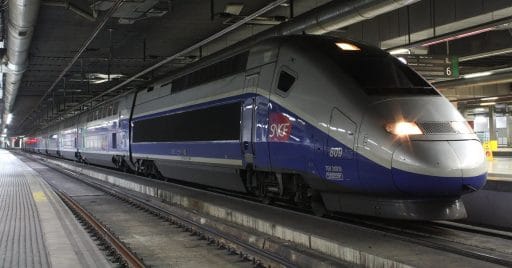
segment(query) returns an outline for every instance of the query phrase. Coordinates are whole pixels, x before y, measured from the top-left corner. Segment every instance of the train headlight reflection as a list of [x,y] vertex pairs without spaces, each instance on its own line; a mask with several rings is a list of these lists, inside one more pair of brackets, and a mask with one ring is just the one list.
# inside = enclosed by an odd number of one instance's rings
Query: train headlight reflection
[[419,127],[414,122],[410,122],[400,121],[402,122],[398,122],[387,124],[386,127],[386,131],[387,131],[392,134],[399,136],[414,135],[418,135],[423,134],[423,133]]

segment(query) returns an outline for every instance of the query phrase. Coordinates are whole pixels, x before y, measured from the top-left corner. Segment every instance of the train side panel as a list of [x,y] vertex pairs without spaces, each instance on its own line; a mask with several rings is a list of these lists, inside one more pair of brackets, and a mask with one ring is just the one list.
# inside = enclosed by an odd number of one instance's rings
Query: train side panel
[[66,159],[72,160],[76,160],[77,144],[77,116],[66,119],[60,125],[59,141],[60,151],[60,156]]
[[59,139],[59,126],[57,125],[52,127],[51,127],[47,133],[46,134],[46,154],[53,156],[60,156]]
[[237,172],[242,166],[240,139],[240,110],[243,99],[240,95],[243,91],[244,75],[240,74],[199,86],[191,90],[185,90],[174,94],[170,93],[170,87],[157,88],[149,91],[143,91],[138,93],[132,121],[133,126],[132,139],[132,155],[136,165],[145,167],[150,160],[155,165],[163,176],[237,191],[246,191]]
[[[128,147],[126,134],[126,122],[128,117],[127,112],[125,96],[124,97],[104,104],[82,115],[82,117],[79,122],[78,131],[79,135],[79,154],[82,160],[88,163],[112,167],[117,167],[114,157],[119,155],[126,156]],[[125,128],[124,130],[120,127],[121,125]]]

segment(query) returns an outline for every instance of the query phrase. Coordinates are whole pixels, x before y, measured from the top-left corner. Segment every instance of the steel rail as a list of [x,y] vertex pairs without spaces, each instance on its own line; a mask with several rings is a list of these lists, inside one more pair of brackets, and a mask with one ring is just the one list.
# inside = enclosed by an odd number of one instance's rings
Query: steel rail
[[[512,267],[512,258],[505,253],[493,251],[489,249],[477,248],[474,246],[460,243],[441,238],[437,238],[427,233],[423,233],[417,232],[403,228],[367,220],[359,219],[355,217],[336,215],[329,218],[334,220],[381,232],[407,242],[409,242],[430,248],[444,251],[474,259],[483,261],[508,267]],[[507,258],[500,256],[500,254],[504,256],[507,255]],[[433,241],[434,238],[440,241]]]
[[[437,238],[427,233],[422,233],[414,231],[369,219],[362,219],[356,216],[340,215],[336,214],[331,216],[326,219],[318,218],[320,220],[334,220],[346,224],[355,226],[366,229],[370,231],[382,233],[393,237],[397,239],[430,248],[447,252],[474,259],[505,266],[512,267],[512,257],[508,258],[503,257],[508,254],[501,252],[496,252],[489,249],[477,248],[471,245],[456,242],[441,238]],[[128,195],[132,198],[140,200],[141,203],[145,203],[149,206],[161,210],[162,209],[135,195],[126,190],[119,190],[113,186],[109,186],[87,179],[87,180],[80,178],[80,175],[74,172],[47,164],[47,165],[60,172],[82,181],[87,184],[103,191],[106,187],[110,187],[112,191],[117,191],[117,196]],[[237,196],[234,198],[242,198],[246,199],[248,198]],[[165,213],[165,211],[159,211],[158,213]],[[290,210],[302,213],[293,209]],[[261,204],[263,206],[273,206]],[[228,198],[232,195],[226,195]],[[200,229],[205,226],[199,226]]]
[[104,226],[100,223],[88,212],[84,209],[75,201],[62,191],[58,190],[55,186],[51,185],[54,189],[55,192],[64,202],[71,209],[75,211],[95,229],[115,250],[119,254],[129,267],[134,268],[141,268],[146,267],[131,251]]
[[441,228],[451,229],[466,232],[473,233],[477,233],[483,235],[512,241],[512,232],[508,231],[490,229],[485,227],[475,226],[461,223],[446,221],[434,221],[430,223],[434,226],[437,226]]
[[102,29],[111,17],[123,3],[126,0],[116,0],[113,5],[109,10],[103,17],[87,40],[83,43],[81,47],[68,64],[63,70],[52,84],[48,90],[42,96],[34,107],[16,127],[18,129],[33,113],[37,111],[38,107],[42,104],[44,100],[52,91],[55,87],[69,70],[71,69],[74,64]]
[[[249,253],[250,255],[257,256],[266,260],[262,265],[268,265],[268,267],[277,267],[274,265],[285,267],[298,267],[279,255],[266,251],[243,241],[234,236],[228,235],[206,226],[202,225],[191,220],[159,207],[144,199],[126,191],[115,189],[114,187],[92,182],[87,182],[85,183],[105,192],[108,192],[127,202],[131,202],[135,201],[156,215],[164,215],[178,221],[182,224],[188,225],[189,228],[193,228],[192,232],[207,233],[211,236],[219,238],[231,244],[231,247],[236,247],[244,249],[244,254]],[[272,263],[272,266],[267,264]],[[110,188],[107,191],[106,188]]]
[[247,258],[251,255],[254,264],[258,266],[273,267],[289,267],[293,268],[298,266],[292,263],[280,255],[261,249],[234,236],[196,222],[171,211],[162,208],[141,197],[129,192],[129,190],[119,189],[117,187],[87,179],[72,171],[62,168],[58,168],[37,158],[33,158],[42,164],[98,190],[106,193],[130,204],[134,204],[145,209],[154,215],[159,215],[168,220],[172,223],[184,228],[186,230],[195,234],[199,234],[210,241],[217,241],[219,245],[226,244],[227,249],[239,249],[236,253]]

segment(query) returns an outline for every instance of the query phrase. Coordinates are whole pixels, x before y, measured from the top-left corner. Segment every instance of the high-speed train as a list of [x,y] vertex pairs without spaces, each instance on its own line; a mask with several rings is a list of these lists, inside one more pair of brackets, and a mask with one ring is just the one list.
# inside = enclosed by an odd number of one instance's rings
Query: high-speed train
[[87,111],[42,130],[24,140],[27,150],[119,169],[161,179],[169,178],[258,196],[265,200],[285,200],[320,211],[324,208],[329,211],[368,215],[387,218],[420,220],[465,218],[466,212],[460,197],[484,187],[487,172],[482,146],[466,121],[447,99],[409,67],[380,49],[356,42],[332,37],[300,35],[271,38],[251,46],[217,53],[145,88],[127,93]]

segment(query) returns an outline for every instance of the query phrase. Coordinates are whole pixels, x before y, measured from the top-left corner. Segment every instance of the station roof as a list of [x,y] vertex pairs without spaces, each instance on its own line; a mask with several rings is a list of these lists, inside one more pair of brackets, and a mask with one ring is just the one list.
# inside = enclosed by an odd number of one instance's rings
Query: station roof
[[[131,89],[143,87],[155,79],[263,31],[286,24],[309,23],[304,32],[320,33],[362,41],[388,50],[405,49],[403,53],[429,56],[458,62],[459,76],[436,76],[428,77],[451,100],[477,105],[483,97],[498,96],[506,101],[512,98],[512,2],[505,0],[445,0],[388,1],[384,0],[351,1],[305,0],[271,1],[242,0],[238,1],[216,0],[130,0],[124,1],[96,0],[32,1],[39,10],[33,26],[33,34],[28,53],[28,60],[12,107],[3,114],[12,113],[12,121],[7,127],[11,134],[24,134],[89,107],[93,104]],[[21,1],[9,0],[4,2],[1,28],[4,38],[5,53],[14,42],[8,43],[9,6]],[[359,18],[343,18],[343,13],[352,9],[356,10]],[[210,42],[200,43],[215,34],[219,36]],[[219,34],[228,27],[235,28],[228,33]],[[301,20],[307,16],[316,20]],[[153,67],[165,60],[165,64]],[[481,74],[473,77],[467,74]],[[96,97],[96,101],[88,102]]]

